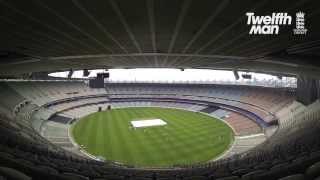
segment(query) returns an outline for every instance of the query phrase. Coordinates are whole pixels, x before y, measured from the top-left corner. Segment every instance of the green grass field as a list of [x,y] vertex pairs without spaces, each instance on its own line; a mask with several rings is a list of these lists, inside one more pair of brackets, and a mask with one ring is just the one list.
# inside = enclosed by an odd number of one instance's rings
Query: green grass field
[[[130,108],[114,109],[110,111],[98,112],[90,115],[83,118],[73,125],[72,130],[72,134],[74,139],[79,145],[83,145],[85,150],[89,153],[96,156],[101,156],[108,160],[139,167],[167,167],[177,165],[181,165],[206,162],[218,156],[228,149],[233,140],[233,132],[229,126],[219,120],[204,114],[182,110],[166,108],[146,107],[137,107],[135,108]],[[152,119],[157,118],[164,120],[168,125],[162,126],[139,128],[134,129],[131,125],[131,120],[144,119]]]

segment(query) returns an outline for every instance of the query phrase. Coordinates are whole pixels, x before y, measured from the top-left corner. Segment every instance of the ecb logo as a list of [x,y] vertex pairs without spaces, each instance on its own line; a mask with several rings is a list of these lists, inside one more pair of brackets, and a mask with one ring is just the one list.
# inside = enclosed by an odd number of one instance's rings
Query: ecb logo
[[296,28],[293,30],[294,34],[304,34],[304,36],[307,32],[307,29],[305,29],[305,13],[301,12],[297,12],[299,13],[296,13]]

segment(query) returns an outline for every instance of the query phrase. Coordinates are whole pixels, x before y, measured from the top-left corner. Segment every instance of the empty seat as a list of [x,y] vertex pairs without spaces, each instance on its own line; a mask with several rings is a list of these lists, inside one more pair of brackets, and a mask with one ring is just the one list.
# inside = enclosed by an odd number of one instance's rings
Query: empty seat
[[292,175],[281,178],[278,180],[305,180],[304,175],[300,174],[294,174],[296,175]]
[[320,176],[320,162],[318,162],[309,167],[306,171],[306,173],[305,173],[308,178],[314,178]]
[[129,179],[134,180],[152,180],[151,176],[150,178],[144,177],[133,177]]
[[[108,179],[113,180],[122,180],[125,178],[123,176],[113,175],[104,175],[102,179],[106,179],[110,180]],[[94,179],[97,180],[99,179]]]
[[58,171],[56,169],[46,166],[37,166],[36,169],[43,172],[50,174],[58,174]]
[[215,180],[239,180],[241,179],[237,176],[228,176],[230,177],[219,178]]
[[266,173],[262,173],[258,175],[257,176],[261,179],[266,179],[275,178],[275,179],[287,176],[291,174],[293,174],[288,171],[287,166],[290,164],[288,163],[282,163],[278,164],[274,166],[268,171],[264,172]]
[[0,167],[0,174],[6,178],[6,179],[15,180],[31,180],[32,178],[17,170],[11,168],[5,167]]
[[251,180],[255,178],[253,177],[257,177],[256,176],[265,172],[267,171],[265,170],[254,170],[256,171],[252,171],[246,174],[241,177],[241,180]]
[[159,180],[176,180],[176,178],[174,177],[168,177],[164,178],[156,178]]
[[68,173],[63,173],[63,177],[67,178],[71,180],[89,180],[89,178],[81,175],[80,174]]
[[250,172],[250,169],[238,169],[232,172],[232,174],[236,176],[240,176],[249,172]]
[[184,178],[182,179],[186,180],[206,180],[209,178],[202,176],[193,176]]

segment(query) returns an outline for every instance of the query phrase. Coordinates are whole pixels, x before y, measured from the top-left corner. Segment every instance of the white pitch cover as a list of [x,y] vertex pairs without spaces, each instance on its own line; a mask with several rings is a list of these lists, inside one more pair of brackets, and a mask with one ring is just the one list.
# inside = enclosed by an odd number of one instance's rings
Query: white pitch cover
[[132,126],[136,128],[143,127],[158,126],[163,126],[167,124],[166,122],[160,119],[150,119],[148,120],[141,120],[131,121]]

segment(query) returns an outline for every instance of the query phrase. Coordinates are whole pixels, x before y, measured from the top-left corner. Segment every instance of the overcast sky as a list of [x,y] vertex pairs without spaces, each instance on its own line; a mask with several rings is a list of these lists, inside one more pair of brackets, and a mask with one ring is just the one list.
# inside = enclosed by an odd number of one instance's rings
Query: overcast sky
[[[176,69],[109,69],[110,76],[110,80],[115,81],[174,81],[209,81],[218,80],[227,81],[231,81],[235,80],[234,76],[232,71],[209,70],[191,69],[187,69],[183,71]],[[249,73],[253,75],[252,77],[259,80],[266,79],[277,79],[277,77],[265,74]],[[66,77],[69,72],[60,72],[58,73],[52,73],[53,76]],[[72,77],[74,78],[78,78],[82,77],[82,71],[75,71]],[[91,70],[90,77],[95,77],[97,72],[104,72],[104,70]],[[244,74],[241,71],[240,74]]]

